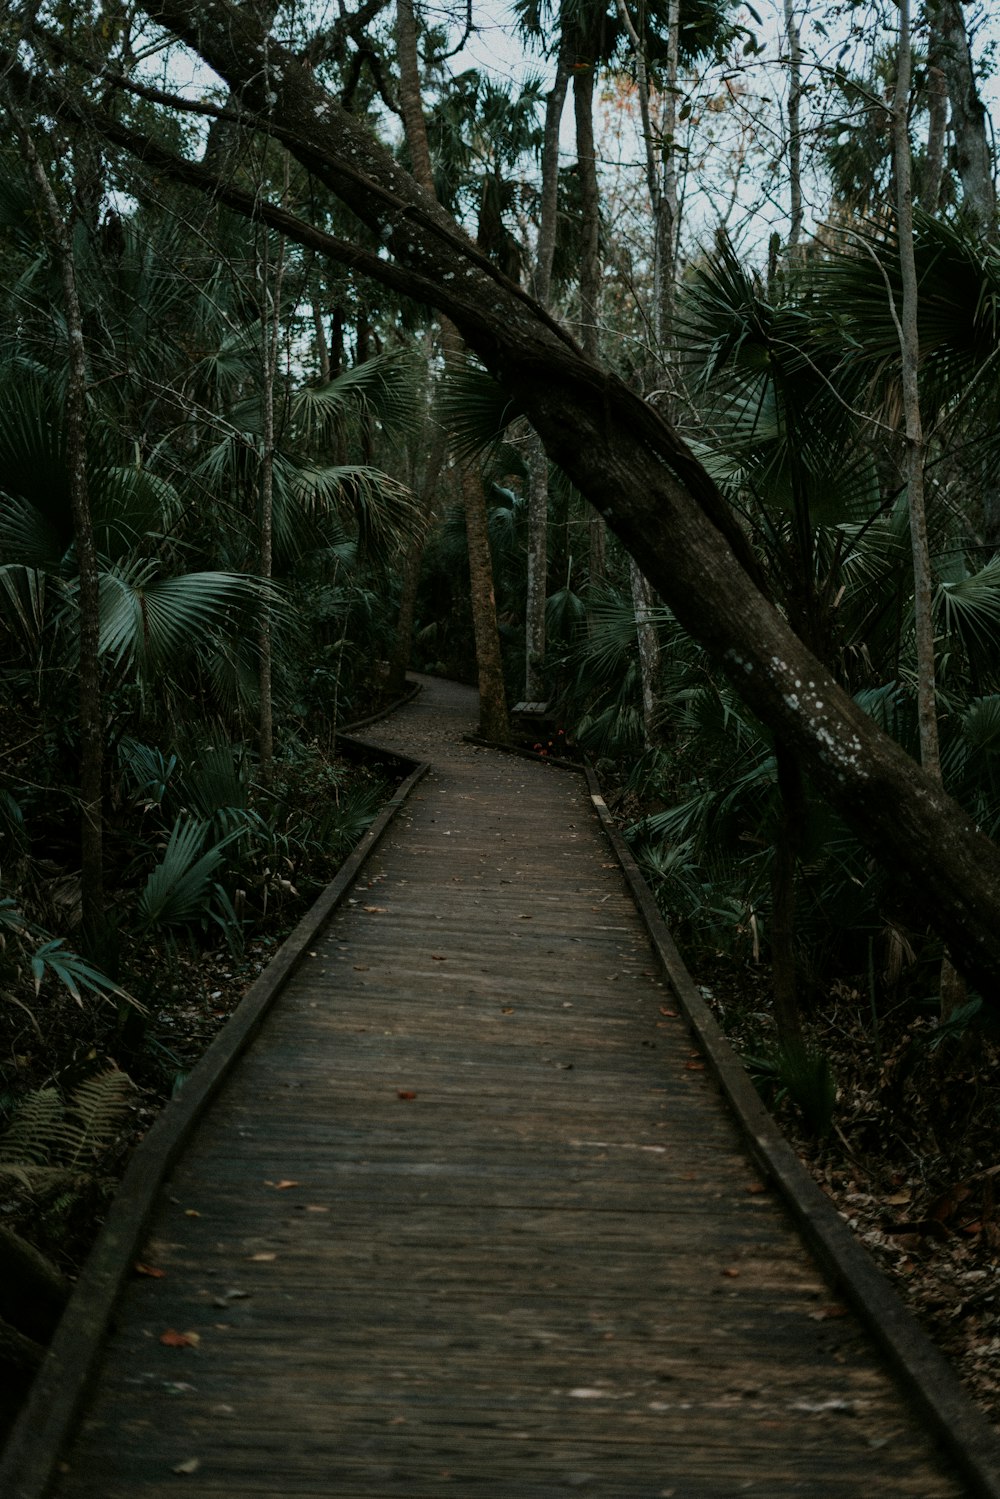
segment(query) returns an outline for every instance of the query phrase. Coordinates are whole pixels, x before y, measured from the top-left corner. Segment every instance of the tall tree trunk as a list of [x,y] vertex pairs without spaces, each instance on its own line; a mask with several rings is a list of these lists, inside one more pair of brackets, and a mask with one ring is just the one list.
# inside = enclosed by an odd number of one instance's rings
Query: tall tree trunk
[[527,440],[528,492],[528,543],[526,577],[526,609],[524,698],[529,703],[543,701],[545,692],[546,623],[548,500],[548,458],[540,438],[532,429]]
[[[529,475],[525,642],[525,701],[536,702],[544,698],[544,670],[546,650],[546,606],[548,563],[548,459],[539,437],[531,428],[527,440],[527,465]],[[541,166],[540,218],[533,284],[535,298],[544,306],[548,306],[557,227],[559,144],[560,127],[569,85],[570,44],[564,35],[559,45],[555,80],[547,98]]]
[[[947,81],[943,71],[932,59],[928,63],[927,74],[928,100],[928,127],[925,160],[919,188],[921,206],[930,214],[936,214],[939,209],[943,177],[948,116],[948,96]],[[935,37],[932,30],[932,44]]]
[[[263,426],[261,459],[259,473],[259,568],[266,590],[261,601],[258,635],[259,663],[259,776],[265,786],[270,783],[273,767],[273,623],[269,590],[273,575],[273,512],[275,444],[275,390],[281,322],[281,301],[285,262],[285,239],[279,236],[276,261],[272,272],[268,232],[265,227],[262,250],[260,331],[263,381]],[[287,194],[289,175],[289,159],[286,152],[283,199]]]
[[[897,217],[903,300],[899,323],[902,391],[906,441],[905,460],[914,578],[914,621],[916,634],[918,711],[921,764],[937,783],[942,781],[936,702],[936,674],[933,619],[933,590],[924,495],[924,445],[921,416],[919,375],[918,288],[913,239],[912,162],[908,130],[908,106],[912,69],[912,57],[909,0],[900,0],[898,71],[893,107],[893,138],[898,199]],[[940,1016],[945,1021],[964,997],[964,985],[946,952],[940,970]]]
[[[579,321],[580,341],[585,353],[596,360],[599,355],[599,313],[601,278],[600,247],[600,205],[593,115],[596,71],[596,60],[580,48],[574,64],[573,93],[581,215],[581,237],[579,283]],[[588,613],[595,601],[597,589],[606,579],[606,529],[603,517],[598,513],[592,513],[589,522],[589,568]]]
[[103,708],[99,648],[100,626],[100,579],[88,484],[86,445],[87,363],[83,321],[71,231],[64,218],[31,134],[23,119],[12,109],[22,149],[51,238],[54,258],[60,272],[67,339],[68,375],[66,387],[64,441],[79,583],[79,668],[81,904],[84,927],[96,934],[104,919],[103,812]]
[[322,312],[318,304],[313,303],[312,311],[316,349],[316,353],[320,379],[323,384],[330,383],[332,376],[329,349]]
[[[480,701],[480,732],[488,738],[502,743],[509,738],[509,725],[495,599],[492,560],[489,546],[486,502],[480,475],[466,462],[460,467],[460,482],[466,522],[472,608]],[[396,16],[400,106],[416,181],[429,195],[436,196],[420,86],[416,30],[412,0],[397,0]],[[464,346],[461,335],[449,318],[440,318],[442,350],[447,368],[458,368],[463,357]]]
[[997,234],[997,205],[988,115],[977,88],[961,0],[934,0],[931,15],[933,31],[932,46],[935,58],[946,77],[951,104],[951,125],[955,143],[956,163],[963,189],[963,205],[987,237],[994,241]]
[[[337,238],[211,174],[126,125],[113,114],[36,78],[33,86],[53,99],[66,121],[98,129],[112,141],[143,156],[151,169],[220,197],[230,208],[269,223],[307,247],[449,315],[505,390],[516,397],[542,437],[551,458],[612,525],[685,629],[717,660],[751,710],[789,745],[813,783],[892,874],[898,893],[926,917],[993,1003],[1000,981],[1000,852],[954,801],[859,708],[767,599],[753,554],[706,470],[666,422],[617,377],[585,357],[565,331],[483,257],[455,223],[316,79],[307,63],[261,31],[244,10],[220,0],[204,0],[195,10],[184,0],[143,0],[149,15],[191,46],[281,135],[282,143],[380,239],[380,253]],[[8,88],[24,98],[28,85],[14,58],[4,58]],[[271,67],[263,77],[259,61],[265,46]]]
[[897,222],[903,298],[897,322],[901,355],[903,408],[905,425],[905,461],[914,579],[914,602],[921,762],[929,775],[941,780],[936,707],[935,657],[932,608],[933,589],[924,498],[924,445],[921,416],[919,380],[918,287],[913,238],[912,165],[908,126],[908,111],[912,66],[909,0],[900,0],[898,66],[893,105],[893,141],[897,195]]
[[[653,385],[667,385],[667,394],[659,404],[671,420],[674,416],[676,380],[672,330],[676,274],[676,242],[679,194],[678,187],[676,132],[678,124],[677,85],[679,59],[679,0],[669,0],[667,19],[667,56],[660,153],[655,148],[650,108],[650,90],[643,38],[632,21],[627,0],[617,0],[619,13],[632,43],[636,63],[647,182],[653,226],[654,256],[652,324],[655,345],[647,377]],[[629,575],[635,620],[640,671],[645,745],[650,748],[658,739],[660,711],[660,660],[659,641],[653,618],[654,593],[635,560],[630,558]]]
[[793,265],[798,259],[803,220],[801,128],[802,60],[800,33],[795,11],[795,0],[784,0],[784,22],[789,51],[788,134],[788,151],[790,214],[788,241],[789,257]]
[[439,484],[447,445],[447,433],[442,424],[435,421],[421,483],[421,517],[419,533],[411,542],[404,560],[395,638],[389,665],[388,690],[395,695],[403,690],[412,652],[416,606],[424,549],[433,519],[433,507]]
[[541,163],[541,182],[538,238],[533,280],[533,290],[536,300],[543,306],[548,306],[558,222],[558,186],[560,129],[568,88],[572,51],[569,39],[565,37],[560,42],[554,83],[547,97]]

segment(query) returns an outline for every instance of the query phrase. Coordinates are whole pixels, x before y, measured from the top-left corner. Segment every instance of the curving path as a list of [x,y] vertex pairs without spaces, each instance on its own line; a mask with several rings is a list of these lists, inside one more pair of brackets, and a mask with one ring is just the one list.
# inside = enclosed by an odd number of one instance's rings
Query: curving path
[[477,714],[473,692],[430,682],[417,701],[371,731],[379,742],[433,764],[241,1061],[162,1192],[142,1261],[164,1275],[130,1280],[89,1406],[54,1492],[62,1499],[369,1499],[546,1499],[574,1491],[604,1499],[955,1497],[964,1491],[942,1464],[852,1316],[837,1303],[770,1192],[763,1188],[657,972],[646,935],[600,832],[582,778],[462,743]]

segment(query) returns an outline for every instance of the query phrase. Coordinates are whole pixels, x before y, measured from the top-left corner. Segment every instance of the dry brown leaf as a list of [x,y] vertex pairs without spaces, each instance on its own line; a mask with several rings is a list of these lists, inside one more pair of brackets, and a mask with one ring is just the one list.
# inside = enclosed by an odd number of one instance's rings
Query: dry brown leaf
[[165,1271],[142,1262],[136,1261],[133,1266],[134,1272],[140,1275],[151,1278],[163,1278],[167,1275]]
[[160,1336],[159,1340],[164,1346],[180,1348],[197,1347],[200,1342],[200,1335],[194,1332],[179,1332],[174,1329],[167,1329]]

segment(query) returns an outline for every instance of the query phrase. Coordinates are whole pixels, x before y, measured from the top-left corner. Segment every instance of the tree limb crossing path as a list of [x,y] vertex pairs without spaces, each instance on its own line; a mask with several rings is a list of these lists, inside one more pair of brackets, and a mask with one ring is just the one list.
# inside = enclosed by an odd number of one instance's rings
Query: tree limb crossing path
[[582,778],[462,742],[477,713],[473,692],[430,682],[418,700],[376,728],[378,742],[433,763],[217,1097],[160,1196],[142,1261],[166,1274],[129,1281],[91,1400],[55,1488],[59,1499],[369,1499],[543,1499],[574,1492],[610,1499],[961,1495],[853,1316],[840,1307],[772,1194],[762,1185],[657,971],[648,940],[595,818]]

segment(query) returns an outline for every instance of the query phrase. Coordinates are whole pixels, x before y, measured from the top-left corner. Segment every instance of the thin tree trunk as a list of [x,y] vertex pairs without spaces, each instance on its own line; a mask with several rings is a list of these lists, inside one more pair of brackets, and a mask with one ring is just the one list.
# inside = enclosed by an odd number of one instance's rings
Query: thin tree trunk
[[[269,589],[273,574],[273,494],[275,447],[275,419],[274,398],[279,347],[281,299],[285,262],[285,239],[279,238],[272,291],[268,231],[264,230],[261,297],[261,324],[263,379],[263,427],[259,485],[259,567],[266,591],[261,601],[258,637],[259,657],[259,776],[264,785],[269,785],[273,770],[273,624]],[[288,184],[289,158],[285,156],[285,191]]]
[[[544,669],[546,650],[546,606],[548,559],[548,458],[540,439],[532,428],[527,438],[527,464],[529,472],[525,642],[525,701],[534,702],[544,698]],[[533,284],[536,298],[544,306],[548,305],[557,229],[559,144],[560,125],[568,89],[570,53],[569,43],[565,35],[560,42],[555,80],[547,98],[542,155],[539,230]]]
[[[499,634],[497,625],[492,560],[489,546],[486,504],[481,478],[467,463],[460,467],[460,483],[465,513],[469,563],[471,599],[480,697],[480,731],[486,738],[502,742],[510,737]],[[397,42],[400,106],[416,181],[428,193],[436,197],[420,87],[416,29],[412,0],[397,0]],[[443,316],[440,321],[443,354],[447,368],[457,368],[463,357],[464,343],[455,325]]]
[[948,117],[948,98],[947,81],[943,70],[931,62],[927,68],[928,91],[928,127],[925,162],[919,189],[921,205],[929,214],[936,214],[939,209],[944,168],[945,146]]
[[912,68],[909,0],[900,0],[898,71],[893,106],[893,139],[897,196],[897,220],[903,296],[897,323],[901,353],[903,406],[905,426],[905,461],[914,579],[914,606],[918,685],[918,709],[921,761],[926,771],[937,780],[941,779],[936,707],[935,658],[932,609],[933,589],[924,498],[924,454],[919,385],[918,288],[913,235],[912,163],[908,129],[908,107]]
[[[596,66],[592,57],[578,57],[573,78],[573,94],[581,209],[581,237],[579,287],[579,322],[580,342],[586,354],[595,359],[599,357],[599,308],[601,279],[599,201],[593,114]],[[589,523],[589,567],[588,612],[594,603],[597,589],[606,578],[606,529],[603,516],[592,512]]]
[[433,517],[433,507],[439,483],[447,445],[446,429],[439,423],[435,423],[433,437],[429,448],[421,486],[421,520],[419,534],[411,542],[404,560],[395,638],[389,668],[388,688],[391,694],[401,693],[411,660],[417,597],[424,551]]
[[67,336],[68,372],[65,406],[65,450],[79,579],[79,667],[81,900],[83,925],[94,933],[104,920],[103,817],[103,711],[99,648],[100,626],[100,580],[88,485],[86,450],[87,358],[72,238],[28,128],[17,112],[12,110],[24,154],[51,237],[61,277]]
[[560,129],[568,87],[571,50],[566,38],[561,41],[558,54],[555,80],[547,98],[541,164],[541,184],[538,239],[533,284],[534,296],[544,306],[548,306],[552,268],[557,234],[558,178]]
[[803,222],[801,128],[802,60],[800,33],[795,11],[795,0],[784,0],[784,21],[789,50],[788,139],[788,150],[790,213],[788,244],[790,259],[794,265],[799,256],[799,246]]
[[529,474],[528,507],[528,544],[526,578],[526,620],[524,697],[528,703],[543,701],[545,694],[546,619],[548,514],[548,458],[540,439],[532,429],[527,441],[527,462]]
[[[905,460],[914,578],[914,621],[916,638],[918,713],[921,764],[938,784],[942,781],[936,702],[936,674],[933,619],[933,590],[924,495],[924,454],[919,381],[918,289],[913,236],[912,165],[907,116],[912,67],[910,0],[900,0],[898,72],[893,107],[893,140],[897,188],[897,219],[903,293],[902,307],[898,323],[901,353],[903,405],[906,443]],[[941,1018],[945,1021],[964,997],[965,988],[946,951],[942,961],[939,986]]]
[[[643,41],[629,13],[627,0],[618,0],[618,9],[633,46],[636,63],[648,190],[654,235],[654,260],[652,320],[655,348],[652,362],[666,372],[666,380],[651,367],[649,378],[659,385],[667,384],[670,393],[660,405],[672,421],[675,403],[671,398],[675,385],[672,326],[676,272],[676,240],[678,201],[678,177],[676,165],[677,85],[679,58],[679,0],[670,0],[668,7],[667,60],[659,158],[653,141],[648,74]],[[652,613],[654,604],[653,590],[634,559],[630,558],[629,575],[636,627],[643,709],[644,741],[647,748],[656,742],[659,730],[660,645]]]
[[314,303],[312,309],[317,358],[320,378],[323,384],[330,383],[332,376],[329,349],[321,309]]
[[593,115],[596,67],[592,59],[580,59],[573,77],[573,91],[581,213],[581,237],[579,283],[579,324],[581,346],[590,357],[597,357],[599,348],[599,311],[601,280],[600,247],[600,205]]

